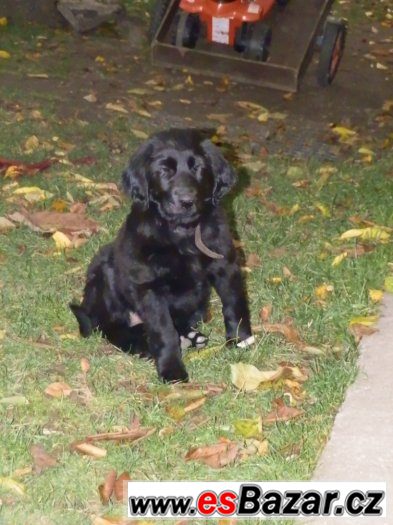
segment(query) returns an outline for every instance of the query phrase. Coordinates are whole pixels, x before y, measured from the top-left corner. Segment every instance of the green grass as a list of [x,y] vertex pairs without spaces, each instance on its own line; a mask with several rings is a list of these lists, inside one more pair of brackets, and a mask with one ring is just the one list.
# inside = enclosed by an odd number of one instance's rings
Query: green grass
[[[186,360],[191,379],[199,383],[223,383],[228,386],[222,395],[209,399],[201,410],[177,422],[170,418],[156,395],[150,400],[137,388],[144,385],[154,393],[162,389],[152,365],[134,357],[127,356],[107,347],[98,336],[86,340],[61,338],[62,333],[77,336],[76,322],[66,304],[81,295],[86,267],[97,248],[112,238],[127,214],[129,203],[125,202],[120,209],[101,214],[95,206],[88,206],[88,215],[98,220],[105,229],[79,249],[55,256],[53,240],[21,227],[0,236],[0,331],[6,331],[0,343],[0,398],[23,395],[30,404],[22,406],[0,404],[0,477],[15,479],[25,486],[24,498],[0,485],[0,524],[19,525],[26,522],[65,525],[88,525],[94,515],[122,513],[121,506],[102,507],[97,490],[109,469],[129,472],[134,480],[309,480],[349,383],[356,377],[357,348],[347,326],[353,316],[375,314],[378,308],[369,300],[368,289],[381,288],[392,258],[392,244],[376,244],[374,250],[358,259],[349,257],[336,267],[331,264],[344,245],[337,237],[354,226],[349,219],[355,215],[385,226],[393,227],[393,157],[387,154],[369,166],[349,160],[337,165],[337,170],[322,187],[318,183],[319,161],[295,162],[301,170],[297,179],[287,175],[292,159],[268,158],[265,176],[259,180],[262,189],[271,188],[267,200],[287,209],[299,204],[299,211],[292,215],[276,215],[257,198],[239,192],[227,206],[246,253],[257,253],[262,265],[245,274],[254,325],[260,325],[259,312],[264,305],[273,304],[271,322],[280,322],[290,316],[306,342],[324,350],[323,357],[313,357],[301,352],[278,335],[258,333],[257,345],[248,351],[221,349],[209,355],[190,353]],[[69,157],[92,155],[98,160],[93,167],[58,164],[41,175],[19,179],[19,185],[35,185],[54,193],[54,197],[31,208],[49,209],[53,200],[71,194],[76,202],[88,199],[85,190],[77,188],[72,178],[73,171],[98,181],[117,181],[129,154],[138,144],[128,131],[136,124],[132,117],[110,115],[105,125],[60,119],[56,115],[56,93],[47,101],[39,91],[29,93],[28,101],[21,89],[0,88],[0,98],[13,104],[0,110],[0,155],[34,161],[53,155],[57,148],[53,136],[76,145]],[[311,376],[305,384],[304,417],[289,423],[280,423],[263,429],[270,446],[267,457],[254,457],[216,471],[197,463],[184,461],[184,455],[193,446],[213,444],[221,437],[242,441],[233,430],[234,421],[268,414],[273,398],[283,395],[282,389],[240,393],[231,385],[229,364],[243,361],[268,371],[285,361],[306,368]],[[157,433],[135,445],[106,443],[107,458],[96,461],[70,452],[69,444],[88,435],[127,426],[137,416],[145,426],[174,429],[171,434],[161,437]],[[72,398],[50,399],[43,392],[49,383],[63,380],[76,390],[82,386],[80,358],[88,358],[91,367],[86,378],[94,398],[87,406]],[[18,471],[32,465],[30,446],[39,443],[58,458],[59,465],[38,475],[31,472],[18,478]],[[219,347],[224,342],[223,325],[218,301],[212,297],[212,319],[202,330],[211,334],[210,347]],[[19,208],[6,200],[10,193],[2,190],[10,181],[0,181],[0,217]],[[325,282],[334,286],[334,291],[322,306],[315,298],[315,288]],[[50,145],[26,155],[23,145],[32,134]],[[288,460],[286,449],[299,444],[299,456]],[[308,180],[308,187],[299,190],[292,184],[299,179]],[[195,414],[207,418],[207,422],[194,428]],[[33,119],[31,109],[40,109],[43,120]],[[316,208],[322,203],[331,215],[326,217]],[[292,271],[293,279],[283,276],[284,266]],[[302,223],[300,217],[313,215],[312,221]],[[355,241],[346,241],[348,250],[355,246]],[[279,285],[271,281],[277,276],[283,277]],[[240,151],[248,149],[246,144],[236,145]],[[115,153],[110,144],[121,146]]]

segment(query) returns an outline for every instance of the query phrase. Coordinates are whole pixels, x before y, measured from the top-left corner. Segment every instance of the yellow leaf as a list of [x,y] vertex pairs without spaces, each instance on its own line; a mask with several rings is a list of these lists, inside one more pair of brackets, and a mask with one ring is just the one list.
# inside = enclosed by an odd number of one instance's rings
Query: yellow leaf
[[254,419],[242,419],[234,421],[234,426],[235,432],[245,438],[253,438],[260,437],[262,433],[262,421],[261,417]]
[[393,276],[388,276],[385,278],[384,285],[384,289],[388,292],[393,293]]
[[277,285],[282,283],[283,279],[282,277],[278,276],[274,276],[269,279],[269,283],[270,282],[273,284]]
[[390,237],[389,228],[382,227],[378,226],[372,226],[364,228],[356,229],[352,229],[345,232],[340,236],[340,240],[346,240],[352,238],[359,238],[365,241],[371,241],[385,243]]
[[378,316],[376,315],[372,315],[368,316],[358,316],[351,319],[349,323],[349,327],[354,325],[359,324],[366,326],[371,326],[375,324],[378,320]]
[[96,55],[95,62],[99,63],[103,63],[105,62],[105,58],[99,55],[97,57]]
[[335,257],[332,263],[332,266],[335,267],[339,265],[343,262],[343,260],[347,258],[348,254],[346,251]]
[[382,290],[374,289],[370,289],[369,292],[369,296],[372,301],[376,303],[381,301],[383,297],[383,292]]
[[338,135],[340,139],[344,141],[351,137],[353,137],[357,135],[358,134],[354,131],[348,128],[341,126],[334,126],[332,129],[333,132]]
[[148,138],[148,134],[143,131],[135,129],[131,129],[131,131],[136,138],[140,139],[145,140]]
[[0,477],[0,487],[2,487],[7,490],[7,489],[12,491],[19,495],[24,496],[25,494],[25,490],[24,485],[8,477]]
[[73,244],[69,237],[62,232],[58,231],[57,231],[52,235],[52,239],[54,240],[57,250],[64,250],[68,248],[71,248]]
[[23,168],[20,166],[10,165],[6,170],[4,177],[14,179],[20,176],[23,172]]
[[25,199],[29,202],[36,202],[47,199],[52,198],[53,194],[49,192],[38,187],[33,186],[29,187],[20,187],[13,191],[14,194],[19,195],[23,195]]
[[11,57],[10,53],[4,50],[0,50],[0,58],[5,59],[9,59]]
[[119,112],[124,114],[128,114],[128,110],[125,107],[120,104],[107,103],[104,107],[108,110]]
[[25,151],[33,151],[39,148],[39,140],[37,136],[33,135],[32,134],[25,142],[24,147]]
[[366,147],[360,147],[358,150],[359,153],[363,155],[369,156],[373,156],[375,153],[370,149]]
[[384,102],[382,107],[383,111],[389,112],[393,110],[393,99],[389,100],[387,100]]
[[315,208],[321,213],[323,217],[328,218],[331,216],[329,209],[323,204],[318,202],[318,203],[315,204]]
[[239,362],[241,363],[231,364],[231,379],[233,384],[240,390],[251,391],[257,389],[261,383],[274,380],[280,377],[282,373],[282,367],[280,367],[276,370],[270,371],[261,371],[252,365]]
[[301,207],[298,203],[296,204],[294,204],[289,211],[289,216],[293,216],[295,214],[299,211],[300,211]]
[[7,26],[8,22],[7,18],[5,17],[0,17],[0,26],[3,27]]
[[314,292],[317,298],[321,300],[325,300],[328,296],[330,294],[334,291],[334,289],[333,285],[328,284],[324,283],[316,288]]

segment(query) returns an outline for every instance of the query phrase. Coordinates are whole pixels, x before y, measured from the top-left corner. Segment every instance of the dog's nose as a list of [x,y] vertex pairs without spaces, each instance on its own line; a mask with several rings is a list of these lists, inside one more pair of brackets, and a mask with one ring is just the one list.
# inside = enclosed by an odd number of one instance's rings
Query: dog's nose
[[184,196],[180,198],[180,203],[183,208],[188,209],[192,208],[193,204],[194,206],[194,201],[192,197],[188,196]]

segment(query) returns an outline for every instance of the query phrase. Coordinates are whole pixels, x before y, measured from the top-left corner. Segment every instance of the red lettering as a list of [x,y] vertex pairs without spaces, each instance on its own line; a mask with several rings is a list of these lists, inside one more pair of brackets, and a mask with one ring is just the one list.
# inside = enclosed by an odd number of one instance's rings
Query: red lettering
[[203,515],[208,516],[212,515],[216,511],[217,503],[217,496],[215,492],[211,491],[206,491],[201,493],[198,498],[196,503],[197,507],[199,513]]
[[220,504],[217,510],[220,514],[225,516],[229,516],[234,514],[236,510],[236,502],[237,496],[235,492],[227,490],[222,492],[219,496],[219,502]]

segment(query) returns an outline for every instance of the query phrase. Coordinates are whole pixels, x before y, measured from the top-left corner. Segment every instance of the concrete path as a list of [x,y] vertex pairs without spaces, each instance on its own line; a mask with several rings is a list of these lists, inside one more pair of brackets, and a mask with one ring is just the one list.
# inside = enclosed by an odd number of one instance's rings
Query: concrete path
[[349,519],[337,518],[322,518],[306,522],[310,525],[335,525],[342,524],[393,525],[393,321],[393,295],[385,294],[377,332],[371,336],[363,338],[360,346],[359,373],[357,380],[348,390],[345,401],[336,417],[331,437],[321,457],[313,477],[314,481],[385,481],[387,485],[387,518],[353,518]]

